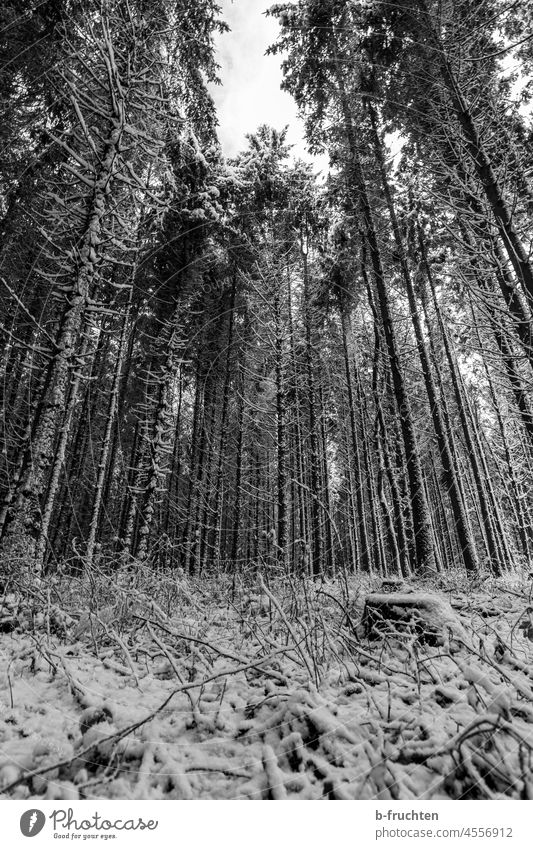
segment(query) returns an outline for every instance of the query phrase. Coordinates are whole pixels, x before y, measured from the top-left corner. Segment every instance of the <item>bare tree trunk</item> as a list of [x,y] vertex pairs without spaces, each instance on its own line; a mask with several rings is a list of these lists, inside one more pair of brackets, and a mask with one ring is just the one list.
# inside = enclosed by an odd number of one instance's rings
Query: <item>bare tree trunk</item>
[[314,577],[318,577],[322,570],[322,549],[321,540],[319,491],[320,469],[316,415],[316,394],[313,351],[312,346],[312,335],[311,298],[307,255],[302,246],[303,275],[304,289],[303,293],[304,303],[305,343],[305,360],[306,366],[309,431],[310,514],[311,532],[311,572]]
[[85,553],[86,562],[89,567],[92,563],[97,536],[106,474],[111,447],[112,435],[119,397],[127,334],[129,327],[129,305],[123,319],[111,389],[108,401],[105,429],[98,463],[96,483],[89,526],[89,530]]
[[350,457],[350,469],[354,475],[354,500],[356,504],[356,529],[357,560],[363,571],[371,572],[369,556],[369,545],[366,524],[366,516],[363,495],[363,487],[360,450],[355,413],[355,409],[348,341],[351,336],[351,330],[348,316],[345,309],[341,306],[341,325],[345,378],[348,397],[348,404],[351,448]]
[[479,566],[476,549],[457,478],[455,460],[449,442],[441,411],[419,315],[414,287],[399,227],[393,200],[386,173],[384,159],[373,107],[369,101],[366,107],[370,117],[375,155],[380,171],[382,186],[388,209],[402,274],[408,297],[409,307],[429,405],[444,474],[465,567],[468,572],[478,572]]

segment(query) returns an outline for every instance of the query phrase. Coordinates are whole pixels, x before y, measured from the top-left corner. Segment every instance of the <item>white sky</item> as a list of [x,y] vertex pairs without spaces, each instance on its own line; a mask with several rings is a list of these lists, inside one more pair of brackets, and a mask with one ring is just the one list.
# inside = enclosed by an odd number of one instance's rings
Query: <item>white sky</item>
[[262,13],[273,4],[274,0],[220,0],[222,11],[221,17],[232,28],[230,32],[217,37],[217,60],[220,66],[221,86],[211,86],[210,90],[216,104],[219,123],[218,132],[224,155],[231,158],[246,146],[245,134],[255,131],[260,124],[265,123],[279,130],[289,124],[288,142],[293,145],[293,156],[314,161],[316,170],[327,170],[327,157],[312,158],[306,151],[302,121],[298,118],[296,106],[291,96],[280,89],[282,78],[280,66],[281,56],[264,56],[267,47],[276,40],[278,32],[276,19],[267,17]]

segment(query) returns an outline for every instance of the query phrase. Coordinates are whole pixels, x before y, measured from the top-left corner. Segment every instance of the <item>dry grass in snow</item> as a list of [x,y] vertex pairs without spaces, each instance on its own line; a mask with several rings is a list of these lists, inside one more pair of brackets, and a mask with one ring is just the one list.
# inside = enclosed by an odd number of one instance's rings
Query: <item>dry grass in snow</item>
[[141,571],[135,573],[91,574],[81,579],[57,577],[30,590],[9,586],[0,603],[0,699],[0,785],[2,798],[33,799],[123,798],[154,799],[529,799],[533,798],[533,625],[530,586],[515,578],[471,586],[458,580],[441,581],[439,589],[418,585],[406,589],[420,594],[439,622],[427,626],[386,617],[369,619],[363,603],[370,592],[383,599],[382,584],[354,577],[347,582],[275,581],[190,580]]

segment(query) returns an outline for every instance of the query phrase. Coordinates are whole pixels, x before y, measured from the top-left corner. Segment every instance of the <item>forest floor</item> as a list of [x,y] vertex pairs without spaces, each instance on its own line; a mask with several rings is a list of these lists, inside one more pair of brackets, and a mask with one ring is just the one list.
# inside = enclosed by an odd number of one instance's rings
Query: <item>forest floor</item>
[[441,580],[438,588],[411,583],[413,589],[437,600],[442,639],[389,622],[379,632],[364,631],[364,599],[382,583],[356,578],[318,583],[306,580],[232,582],[230,578],[191,580],[141,571],[135,574],[92,575],[79,579],[57,576],[25,593],[5,592],[0,610],[0,798],[31,799],[386,799],[533,798],[533,614],[531,585],[516,577],[469,584],[460,578]]

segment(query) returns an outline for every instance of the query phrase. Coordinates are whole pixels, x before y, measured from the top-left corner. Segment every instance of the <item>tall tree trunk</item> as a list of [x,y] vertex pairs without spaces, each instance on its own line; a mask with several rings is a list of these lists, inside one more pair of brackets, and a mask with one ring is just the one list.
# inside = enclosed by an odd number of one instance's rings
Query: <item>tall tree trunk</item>
[[465,567],[468,572],[478,572],[479,566],[476,549],[458,481],[455,460],[449,442],[441,411],[419,315],[414,286],[399,226],[395,208],[387,176],[381,143],[378,132],[374,108],[368,101],[366,106],[370,119],[375,156],[378,163],[384,195],[387,205],[402,275],[407,293],[410,313],[425,386],[447,490],[451,505]]
[[363,484],[361,468],[361,459],[355,412],[354,396],[350,364],[349,343],[351,336],[350,318],[347,314],[345,306],[341,306],[340,311],[344,366],[345,379],[348,398],[348,405],[351,447],[350,458],[350,466],[354,476],[354,498],[356,505],[356,523],[357,559],[363,571],[370,572],[369,545],[366,524],[366,515],[363,497]]
[[309,434],[310,517],[311,527],[311,572],[314,577],[318,577],[322,570],[322,548],[320,514],[320,492],[319,488],[320,472],[320,462],[318,450],[318,440],[316,414],[316,394],[313,350],[311,304],[311,297],[307,253],[307,249],[302,246],[304,315],[305,329],[305,361],[306,367]]
[[236,295],[236,270],[234,270],[232,278],[229,308],[228,331],[223,391],[222,396],[222,407],[220,417],[220,431],[218,443],[218,457],[214,483],[215,499],[213,514],[213,530],[209,544],[211,550],[213,562],[219,561],[221,554],[220,550],[222,517],[222,472],[226,448],[228,412],[230,391],[231,361],[233,346],[235,301]]
[[288,536],[287,513],[287,472],[286,468],[287,456],[285,417],[284,357],[284,342],[281,309],[281,286],[277,287],[274,304],[275,362],[276,386],[276,445],[277,467],[276,497],[277,509],[277,529],[276,536],[277,556],[280,562],[283,575],[286,571]]
[[113,429],[115,425],[116,415],[120,390],[124,357],[126,346],[127,333],[129,329],[129,304],[122,323],[111,389],[109,396],[105,424],[105,429],[98,462],[96,482],[90,519],[88,537],[85,552],[85,557],[88,567],[92,564],[97,538],[104,486],[111,446]]
[[450,338],[442,317],[432,273],[427,257],[422,231],[419,228],[419,242],[427,279],[429,283],[435,313],[443,342],[450,373],[455,398],[469,459],[475,480],[477,495],[479,501],[484,531],[487,537],[491,561],[491,567],[495,574],[501,574],[502,562],[500,547],[493,526],[492,507],[487,489],[488,483],[487,477],[482,470],[482,459],[479,455],[479,450],[474,432],[475,428],[471,415],[468,400],[454,354]]

